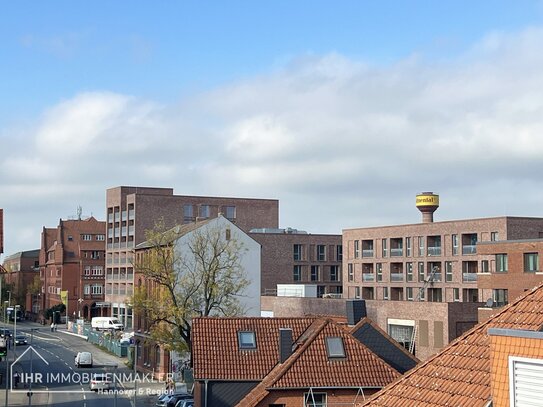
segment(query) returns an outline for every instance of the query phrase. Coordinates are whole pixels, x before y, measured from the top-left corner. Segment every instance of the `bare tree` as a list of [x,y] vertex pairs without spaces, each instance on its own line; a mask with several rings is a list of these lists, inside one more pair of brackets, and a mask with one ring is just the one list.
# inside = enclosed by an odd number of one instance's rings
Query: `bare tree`
[[245,314],[240,300],[249,284],[241,262],[245,249],[241,243],[231,237],[229,229],[203,224],[186,225],[165,230],[164,223],[160,222],[146,235],[147,243],[145,248],[137,252],[134,269],[144,277],[134,290],[133,307],[137,317],[143,318],[153,340],[176,352],[191,352],[191,321],[196,316],[232,316]]

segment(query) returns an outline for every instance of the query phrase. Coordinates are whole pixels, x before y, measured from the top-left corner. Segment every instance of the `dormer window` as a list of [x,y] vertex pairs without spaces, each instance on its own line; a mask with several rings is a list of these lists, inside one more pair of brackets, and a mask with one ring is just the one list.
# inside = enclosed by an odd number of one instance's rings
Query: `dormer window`
[[341,337],[326,337],[326,345],[327,353],[329,358],[346,358],[343,340]]
[[253,331],[240,331],[238,332],[238,336],[239,348],[242,349],[256,349],[256,339],[255,332]]

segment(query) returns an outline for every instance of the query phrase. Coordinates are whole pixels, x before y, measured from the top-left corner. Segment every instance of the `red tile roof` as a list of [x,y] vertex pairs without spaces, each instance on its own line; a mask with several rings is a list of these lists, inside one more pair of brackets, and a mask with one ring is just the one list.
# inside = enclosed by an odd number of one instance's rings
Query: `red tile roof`
[[487,332],[488,328],[503,328],[538,331],[543,327],[543,285],[535,288],[484,323],[477,326],[456,340],[436,355],[378,393],[364,405],[371,406],[409,407],[414,406],[487,406],[491,399],[490,350],[490,341]]

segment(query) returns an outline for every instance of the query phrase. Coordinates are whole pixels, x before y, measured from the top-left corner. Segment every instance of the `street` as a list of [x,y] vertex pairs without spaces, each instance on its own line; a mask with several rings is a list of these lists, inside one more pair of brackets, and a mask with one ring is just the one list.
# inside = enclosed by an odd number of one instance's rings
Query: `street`
[[[9,348],[8,355],[10,363],[15,362],[11,367],[11,375],[19,374],[19,384],[8,392],[8,406],[28,405],[37,406],[81,406],[88,407],[109,406],[128,407],[133,405],[133,372],[124,365],[125,360],[105,352],[81,338],[61,331],[51,332],[49,328],[29,322],[23,321],[17,324],[17,334],[25,333],[28,339],[28,344]],[[92,373],[107,373],[113,382],[115,375],[117,392],[92,392],[89,387],[89,380]],[[75,354],[80,351],[92,352],[93,358],[93,368],[77,368],[74,363]],[[6,360],[0,362],[0,372],[5,376],[1,387],[5,390]],[[138,405],[148,405],[155,397],[141,396]],[[29,404],[28,393],[32,386],[32,404]],[[162,384],[155,383],[154,388],[162,388]],[[4,401],[0,398],[0,405],[4,405]],[[5,391],[1,391],[0,395],[5,396]],[[8,327],[13,331],[13,324]]]

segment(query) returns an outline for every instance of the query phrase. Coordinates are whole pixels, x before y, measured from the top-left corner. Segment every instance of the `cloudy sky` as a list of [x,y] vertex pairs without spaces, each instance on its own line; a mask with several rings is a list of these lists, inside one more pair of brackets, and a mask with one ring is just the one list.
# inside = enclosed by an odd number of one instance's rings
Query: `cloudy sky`
[[280,199],[280,224],[317,233],[340,233],[343,228],[417,222],[421,219],[413,204],[418,191],[439,192],[442,201],[435,220],[511,215],[543,216],[543,3],[539,1],[285,1],[258,2],[234,1],[130,2],[17,1],[3,3],[0,18],[0,206],[5,212],[5,254],[38,248],[42,226],[55,227],[59,219],[73,217],[81,205],[85,214],[105,219],[105,189],[120,185],[173,187],[176,194],[272,198]]

